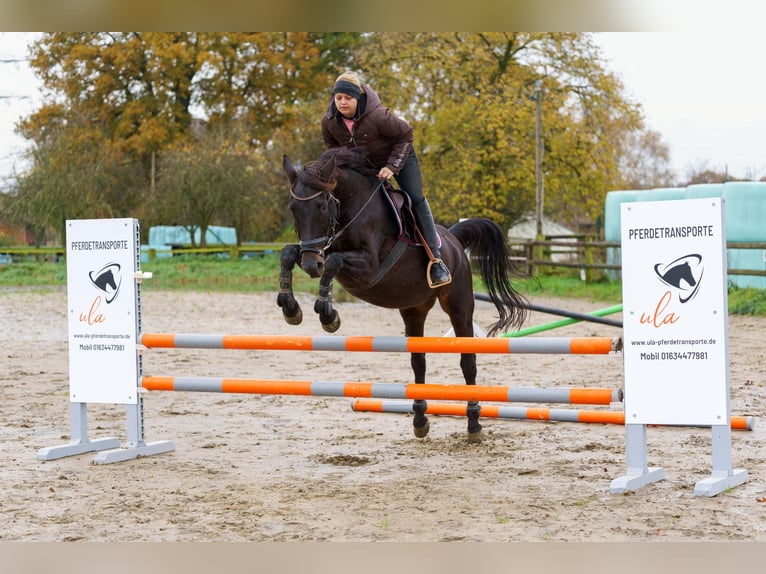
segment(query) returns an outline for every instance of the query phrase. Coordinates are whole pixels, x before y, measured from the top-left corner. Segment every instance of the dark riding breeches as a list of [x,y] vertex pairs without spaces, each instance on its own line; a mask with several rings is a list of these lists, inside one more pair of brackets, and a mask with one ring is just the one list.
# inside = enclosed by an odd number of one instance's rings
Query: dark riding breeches
[[422,179],[418,161],[413,147],[410,152],[404,166],[395,178],[400,189],[410,197],[413,209],[425,200],[422,189]]

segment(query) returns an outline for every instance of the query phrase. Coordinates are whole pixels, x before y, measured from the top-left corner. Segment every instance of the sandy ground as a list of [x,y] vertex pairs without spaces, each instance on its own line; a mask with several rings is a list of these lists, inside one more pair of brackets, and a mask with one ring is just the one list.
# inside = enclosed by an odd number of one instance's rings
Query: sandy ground
[[[38,449],[69,441],[68,363],[65,290],[0,290],[2,352],[0,442],[0,541],[648,541],[766,541],[766,449],[764,425],[732,433],[732,465],[749,471],[748,483],[712,498],[694,497],[694,483],[711,474],[710,429],[653,427],[648,430],[649,465],[664,467],[667,479],[627,495],[609,494],[610,480],[625,474],[624,426],[483,419],[485,439],[479,445],[466,442],[465,419],[432,416],[430,436],[421,441],[412,436],[410,415],[352,412],[350,398],[335,398],[152,392],[145,400],[146,441],[173,440],[175,452],[109,465],[94,465],[92,453],[43,463],[36,459]],[[410,382],[409,358],[402,354],[156,350],[144,355],[145,374],[329,380]],[[291,328],[283,322],[273,294],[173,293],[143,289],[145,332],[321,334],[307,295],[300,298],[307,315],[303,325]],[[623,387],[622,356],[532,355],[480,355],[480,384]],[[730,317],[731,413],[764,420],[765,318]],[[337,303],[344,322],[338,335],[400,335],[402,331],[398,313],[355,302]],[[88,411],[90,437],[124,436],[124,406],[91,404]],[[429,355],[429,383],[462,383],[456,355]],[[620,336],[614,327],[580,323],[542,334],[560,336]],[[583,312],[609,306],[605,303],[537,298],[534,303]],[[435,310],[429,318],[427,335],[442,335],[449,327],[446,316]],[[492,322],[493,307],[479,301],[475,321],[484,328]],[[528,324],[546,323],[555,317],[535,313]]]

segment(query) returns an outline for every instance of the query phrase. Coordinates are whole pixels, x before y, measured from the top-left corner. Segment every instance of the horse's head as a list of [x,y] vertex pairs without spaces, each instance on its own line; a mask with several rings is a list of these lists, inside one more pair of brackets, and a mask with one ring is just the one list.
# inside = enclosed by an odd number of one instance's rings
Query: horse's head
[[696,281],[693,274],[691,267],[688,261],[685,261],[680,270],[681,276],[687,283],[691,287],[696,286]]
[[[675,265],[676,261],[663,273],[660,274],[660,278],[667,284],[677,288],[682,289],[683,287],[681,282],[684,280],[689,287],[694,287],[697,283],[695,279],[690,265],[688,261],[683,261],[682,263]],[[655,267],[659,269],[659,265]]]
[[283,158],[283,167],[290,183],[290,199],[288,207],[293,217],[295,230],[298,236],[301,253],[300,264],[302,269],[313,278],[321,276],[324,266],[324,252],[332,236],[337,219],[337,200],[332,193],[337,183],[334,177],[335,163],[333,157],[324,162],[312,162],[299,172],[285,154]]

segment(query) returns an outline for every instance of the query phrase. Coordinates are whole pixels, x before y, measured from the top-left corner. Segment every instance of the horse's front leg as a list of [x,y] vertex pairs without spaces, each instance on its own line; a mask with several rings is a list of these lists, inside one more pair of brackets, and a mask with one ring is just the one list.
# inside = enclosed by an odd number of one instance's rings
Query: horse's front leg
[[293,269],[300,256],[300,249],[298,245],[286,245],[281,252],[281,262],[279,280],[279,291],[277,299],[277,304],[282,310],[284,319],[288,324],[297,325],[301,323],[303,318],[302,311],[299,304],[295,298],[292,286]]
[[333,333],[339,329],[341,322],[338,312],[332,307],[332,294],[333,280],[342,267],[343,263],[342,257],[338,254],[334,253],[329,255],[325,258],[324,267],[319,283],[319,293],[314,305],[314,310],[319,316],[322,327],[326,332]]

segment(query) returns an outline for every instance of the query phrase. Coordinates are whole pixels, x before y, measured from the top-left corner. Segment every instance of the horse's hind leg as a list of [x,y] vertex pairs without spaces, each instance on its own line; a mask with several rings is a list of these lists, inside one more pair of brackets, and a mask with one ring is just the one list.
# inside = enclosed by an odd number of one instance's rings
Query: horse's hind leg
[[[456,337],[474,337],[473,318],[473,305],[472,299],[468,305],[461,305],[466,308],[458,310],[452,305],[450,318]],[[480,442],[482,438],[482,426],[479,421],[481,407],[477,401],[471,401],[467,403],[468,437],[468,442]],[[476,355],[471,353],[461,354],[460,364],[466,385],[475,385],[477,376]]]
[[[424,333],[424,326],[426,317],[429,310],[433,303],[424,307],[400,309],[400,314],[405,322],[405,335],[409,337],[422,337]],[[413,432],[417,438],[422,438],[426,437],[430,429],[430,424],[425,414],[427,408],[427,404],[426,400],[418,399],[413,401]],[[415,383],[425,383],[426,365],[426,357],[424,353],[411,353],[411,366],[414,376]]]
[[[481,407],[477,401],[468,401],[466,411],[468,423],[467,429],[469,442],[480,442],[482,438],[482,426],[479,421]],[[467,385],[475,385],[477,372],[476,363],[476,354],[461,354],[460,365]]]
[[279,279],[279,291],[277,299],[277,304],[282,310],[284,319],[288,324],[297,325],[301,323],[303,317],[301,308],[294,296],[292,285],[292,275],[293,269],[300,255],[300,249],[298,245],[286,245],[281,252],[281,263]]
[[[430,428],[430,424],[425,414],[427,409],[427,401],[423,399],[415,399],[412,408],[414,414],[413,423],[413,429],[414,435],[418,438],[423,438],[428,435]],[[425,354],[421,353],[413,353],[411,356],[411,365],[414,372],[417,366],[422,364],[425,371]],[[425,382],[416,379],[416,384]]]

